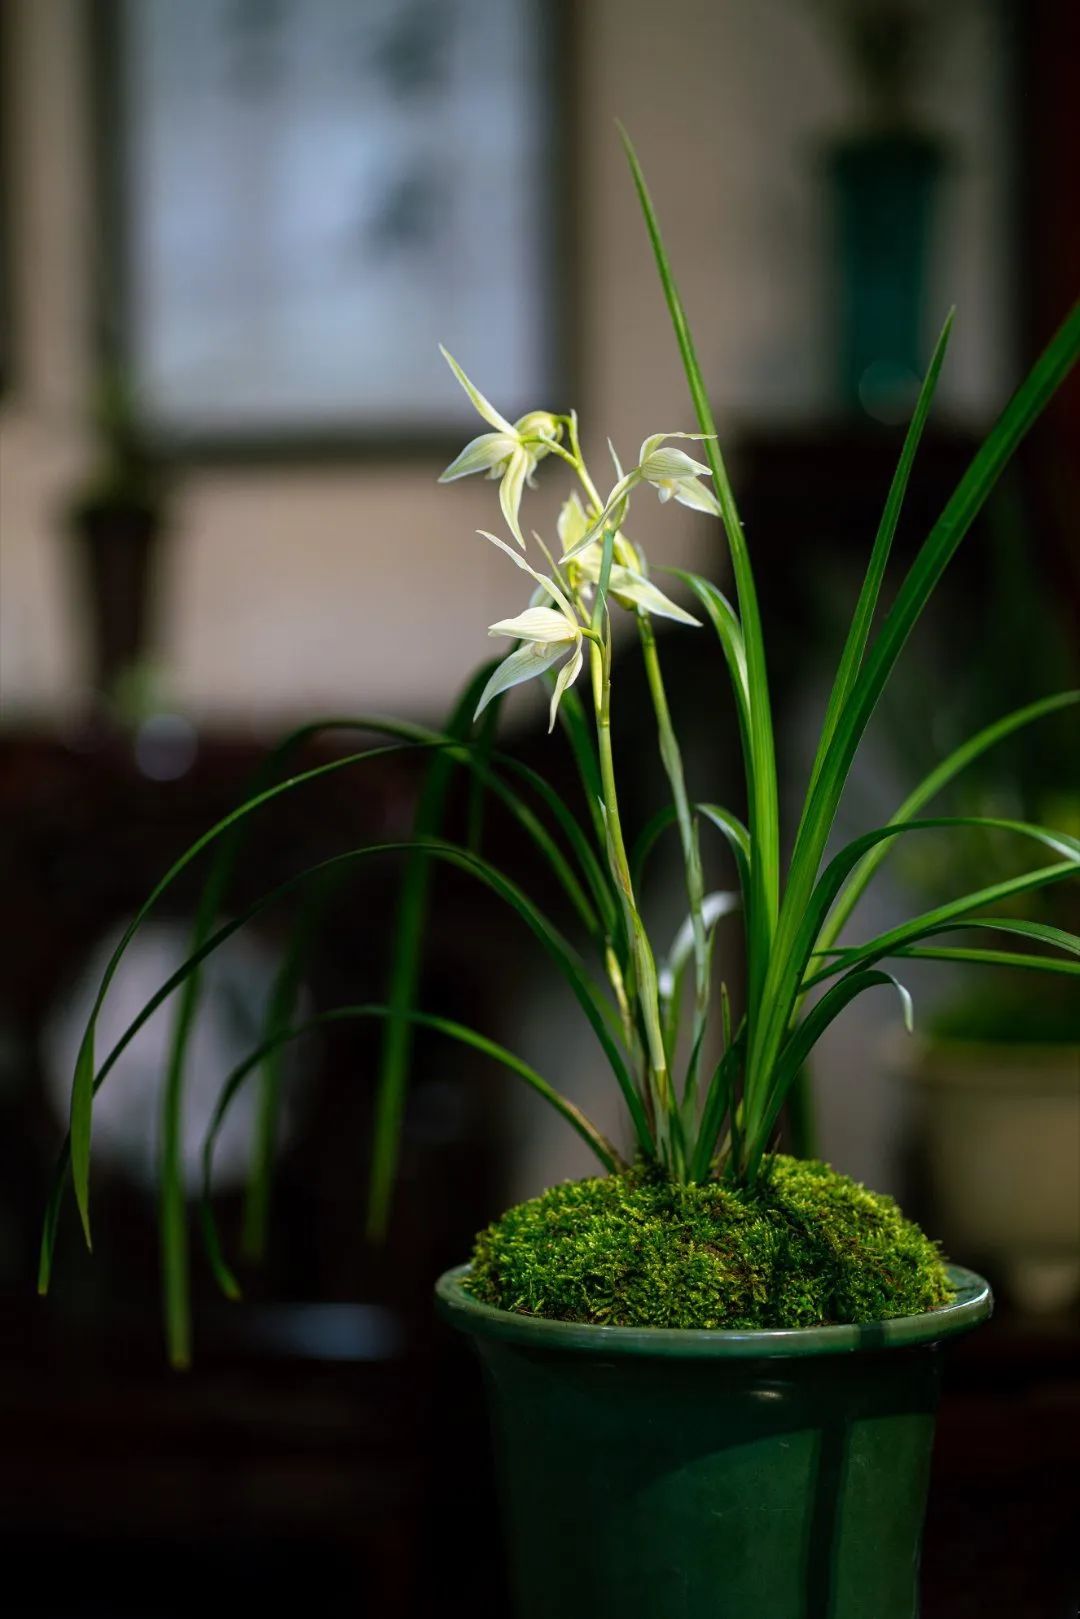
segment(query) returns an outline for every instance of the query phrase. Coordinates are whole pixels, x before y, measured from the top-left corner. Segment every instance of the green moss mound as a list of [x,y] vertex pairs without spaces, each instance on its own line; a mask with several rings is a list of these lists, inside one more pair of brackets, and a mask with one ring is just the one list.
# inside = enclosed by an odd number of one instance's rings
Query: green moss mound
[[646,1166],[611,1176],[565,1183],[508,1211],[478,1237],[466,1286],[476,1299],[506,1309],[551,1319],[616,1326],[727,1329],[792,1328],[877,1321],[931,1310],[954,1299],[940,1251],[894,1202],[817,1162],[776,1155],[767,1159],[756,1187],[744,1190],[718,1184],[677,1185]]

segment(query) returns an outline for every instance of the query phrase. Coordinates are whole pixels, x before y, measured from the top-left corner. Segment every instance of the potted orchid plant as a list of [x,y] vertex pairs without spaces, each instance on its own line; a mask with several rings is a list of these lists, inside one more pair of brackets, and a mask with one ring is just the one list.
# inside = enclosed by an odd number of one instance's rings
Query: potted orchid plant
[[[1002,414],[880,616],[877,610],[896,524],[949,339],[947,322],[919,393],[840,659],[798,825],[782,844],[765,649],[752,565],[687,321],[641,170],[626,146],[697,418],[696,430],[651,434],[605,487],[585,459],[577,415],[539,409],[510,422],[446,356],[486,427],[442,474],[445,481],[482,473],[496,480],[504,534],[488,533],[523,592],[490,633],[515,645],[471,681],[443,732],[365,715],[346,722],[390,741],[266,783],[178,859],[134,917],[105,973],[75,1066],[69,1134],[47,1216],[40,1275],[47,1288],[68,1175],[88,1240],[92,1101],[128,1040],[174,991],[184,998],[162,1121],[162,1242],[170,1348],[178,1364],[189,1358],[187,1221],[178,1149],[185,1039],[194,1015],[200,962],[253,915],[314,879],[383,857],[405,859],[402,895],[386,1001],[336,1007],[297,1022],[283,982],[264,1041],[225,1081],[205,1145],[204,1246],[227,1295],[240,1290],[212,1214],[213,1145],[232,1101],[245,1083],[262,1083],[272,1111],[274,1057],[306,1028],[340,1019],[375,1019],[385,1027],[373,1153],[371,1230],[384,1227],[394,1176],[412,1029],[430,1028],[500,1064],[541,1094],[594,1150],[600,1172],[514,1208],[478,1237],[473,1259],[438,1282],[439,1309],[476,1342],[489,1379],[517,1613],[539,1616],[736,1614],[775,1619],[827,1610],[836,1619],[910,1619],[916,1611],[918,1558],[941,1344],[988,1316],[990,1292],[980,1277],[951,1265],[894,1204],[827,1168],[776,1151],[783,1108],[818,1037],[858,994],[885,987],[912,1017],[909,995],[885,962],[959,958],[985,969],[1004,963],[1075,976],[1080,939],[994,908],[1079,873],[1080,840],[1025,821],[925,813],[949,781],[1006,735],[1076,701],[1078,693],[1046,695],[994,721],[935,767],[888,820],[834,851],[829,835],[861,737],[912,628],[1002,469],[1080,351],[1080,310],[1074,310]],[[486,1035],[415,1004],[431,871],[445,862],[487,886],[518,916],[557,968],[590,1025],[625,1106],[626,1138],[614,1143],[547,1077]],[[254,812],[332,770],[356,768],[391,746],[431,750],[413,839],[350,849],[292,878],[225,923],[217,920],[242,824]],[[1043,863],[958,896],[874,937],[852,940],[840,931],[897,839],[961,837],[971,827],[1042,851]],[[716,644],[739,722],[746,787],[745,813],[693,797],[666,692],[655,620]],[[214,862],[191,954],[103,1059],[94,1050],[97,1015],[128,942],[183,868],[208,849]],[[620,802],[614,756],[613,632],[621,616],[637,634],[670,801],[647,825],[632,830]],[[448,781],[461,770],[502,803],[545,861],[566,914],[589,942],[587,958],[541,905],[471,846],[441,836]],[[654,575],[632,529],[636,504],[658,494],[719,522],[730,553],[735,598],[685,569]],[[565,733],[582,783],[579,808],[495,743],[493,718],[509,689],[534,678],[550,685],[550,724]],[[641,910],[642,870],[669,828],[682,853],[688,919],[664,951]],[[525,491],[539,472],[564,474],[570,484],[553,543],[525,531]],[[712,950],[718,919],[738,908],[745,945],[744,989],[717,983]],[[272,1175],[274,1130],[263,1129],[253,1175],[265,1190]],[[729,877],[710,888],[715,833]]]

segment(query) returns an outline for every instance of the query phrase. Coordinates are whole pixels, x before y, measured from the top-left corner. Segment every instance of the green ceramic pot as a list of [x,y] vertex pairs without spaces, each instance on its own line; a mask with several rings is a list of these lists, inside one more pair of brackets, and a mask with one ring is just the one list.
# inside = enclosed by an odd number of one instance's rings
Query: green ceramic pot
[[479,1304],[463,1289],[464,1266],[441,1277],[436,1292],[443,1317],[472,1337],[483,1363],[491,1404],[517,1619],[914,1619],[918,1612],[918,1566],[943,1343],[987,1319],[993,1304],[988,1284],[968,1270],[951,1270],[958,1301],[943,1310],[873,1325],[748,1332],[605,1328],[524,1317]]

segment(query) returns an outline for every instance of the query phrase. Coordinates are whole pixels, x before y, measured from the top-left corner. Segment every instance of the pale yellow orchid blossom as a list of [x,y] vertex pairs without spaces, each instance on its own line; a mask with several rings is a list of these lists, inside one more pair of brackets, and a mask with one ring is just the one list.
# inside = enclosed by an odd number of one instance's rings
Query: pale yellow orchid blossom
[[709,435],[676,432],[653,434],[642,442],[637,466],[619,478],[600,513],[583,535],[564,555],[564,561],[573,562],[600,536],[610,520],[622,521],[630,491],[642,483],[648,483],[657,489],[661,501],[674,500],[691,508],[719,516],[722,510],[714,492],[699,480],[710,475],[710,467],[693,459],[683,451],[669,446],[666,441],[674,438],[701,440]]
[[497,621],[489,627],[488,635],[512,637],[523,642],[493,672],[481,695],[474,717],[478,716],[494,697],[553,668],[569,651],[570,655],[559,671],[552,696],[549,714],[549,731],[554,728],[560,701],[564,693],[577,679],[583,666],[583,628],[570,602],[554,580],[540,573],[495,535],[479,531],[532,577],[555,607],[533,604],[517,616]]
[[[640,570],[640,560],[632,545],[620,533],[616,533],[613,544],[613,560],[609,580],[609,596],[626,609],[640,609],[650,614],[697,627],[700,622],[667,597]],[[575,491],[562,506],[557,527],[565,561],[590,528],[587,515]],[[569,563],[570,576],[576,584],[594,585],[599,581],[603,558],[603,545],[597,536],[587,544],[584,550],[578,550]]]
[[537,464],[561,438],[562,424],[553,414],[543,411],[531,411],[512,424],[502,416],[475,387],[449,352],[440,344],[440,351],[478,413],[494,430],[474,438],[440,476],[439,483],[445,483],[476,473],[484,473],[491,479],[500,479],[500,504],[509,528],[523,550],[525,546],[519,515],[524,485],[533,486],[533,474]]
[[721,514],[720,504],[714,492],[699,479],[711,477],[710,468],[705,464],[694,460],[683,451],[666,445],[665,440],[672,438],[700,440],[709,435],[680,433],[669,433],[650,436],[642,443],[637,471],[640,478],[655,487],[662,503],[672,499],[693,509],[701,510],[717,516]]

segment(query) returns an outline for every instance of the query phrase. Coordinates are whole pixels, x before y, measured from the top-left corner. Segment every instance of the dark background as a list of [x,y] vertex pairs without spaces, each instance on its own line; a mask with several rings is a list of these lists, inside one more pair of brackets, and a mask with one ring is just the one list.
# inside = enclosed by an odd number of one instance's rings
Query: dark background
[[[462,585],[445,552],[490,514],[489,489],[429,494],[440,460],[430,444],[264,442],[235,451],[166,445],[167,521],[145,525],[139,501],[98,545],[83,521],[101,462],[117,451],[99,405],[118,353],[87,244],[106,201],[116,110],[102,105],[101,53],[120,48],[107,16],[54,0],[5,0],[0,208],[4,715],[0,746],[0,859],[6,964],[0,987],[0,1545],[11,1614],[148,1618],[280,1601],[382,1616],[506,1612],[482,1393],[469,1355],[433,1322],[430,1285],[508,1201],[585,1167],[548,1142],[546,1121],[467,1055],[419,1035],[390,1239],[375,1251],[362,1240],[375,1035],[346,1026],[302,1047],[292,1125],[281,1154],[267,1266],[245,1272],[246,1307],[225,1306],[196,1253],[196,1361],[183,1376],[164,1367],[153,1201],[135,1159],[108,1155],[95,1167],[96,1255],[86,1257],[68,1208],[51,1298],[34,1296],[38,1231],[63,1119],[48,1082],[54,1027],[103,935],[127,918],[165,866],[243,793],[280,731],[313,713],[378,707],[436,720],[482,639],[503,582]],[[743,316],[709,280],[742,216],[719,216],[718,190],[747,203],[728,153],[741,129],[747,174],[814,190],[808,216],[828,215],[829,197],[766,77],[754,96],[725,60],[687,67],[721,24],[690,2],[665,9],[665,55],[641,6],[563,7],[549,93],[560,117],[554,201],[567,371],[595,415],[609,405],[628,444],[666,418],[688,421],[643,243],[621,175],[609,114],[633,121],[693,297],[706,307],[704,344],[761,588],[791,794],[823,677],[857,584],[901,435],[853,397],[840,376],[843,282],[829,226],[816,227],[819,363],[812,375],[775,366],[800,303],[798,222],[748,236],[767,285],[761,367],[736,339]],[[951,266],[994,318],[962,341],[958,380],[925,444],[897,542],[897,564],[911,556],[1004,396],[1053,329],[1080,284],[1076,8],[1035,1],[956,8],[961,39],[939,44],[973,113],[952,194],[963,227],[937,220],[919,342],[924,361]],[[1024,1313],[1006,1294],[993,1324],[949,1354],[925,1549],[924,1619],[1062,1619],[1078,1610],[1073,1554],[1080,1405],[1075,1312]],[[1036,593],[1019,614],[1055,678],[1076,642],[1080,395],[1074,378],[1031,437],[1008,484],[1005,528]],[[544,1027],[552,1070],[577,1061],[565,1020],[530,990],[539,963],[494,900],[442,875],[428,941],[422,1002],[510,1041],[523,1008]],[[1049,690],[1039,663],[1013,664],[990,520],[974,534],[901,673],[900,711],[958,710],[993,684],[1007,709]],[[237,909],[292,872],[366,838],[408,836],[421,767],[405,755],[360,776],[343,771],[256,821],[229,900]],[[893,1190],[939,1234],[918,1146],[869,1050],[831,1049],[821,1093],[821,1149],[839,1166]],[[381,995],[397,874],[379,867],[327,898],[304,977],[312,1006]],[[712,795],[738,795],[734,726],[726,707],[701,703],[707,656],[691,637],[664,637],[665,664],[693,763]],[[635,715],[640,678],[628,662],[619,668],[620,750],[631,817],[645,819],[658,791]],[[424,638],[392,674],[407,591],[435,593],[477,629]],[[865,127],[819,39],[806,117],[823,132]],[[855,800],[902,788],[917,757],[884,718]],[[570,796],[569,767],[526,702],[510,721],[516,747]],[[526,886],[543,884],[507,825],[492,815],[485,847]],[[722,578],[720,548],[680,513],[676,544]],[[198,873],[176,885],[164,913],[184,936],[199,897]],[[935,91],[931,58],[915,122],[933,131],[950,87]],[[141,477],[138,399],[120,422],[120,452]],[[243,1195],[234,1185],[218,1201],[229,1251],[239,1242]],[[723,22],[770,61],[747,0]],[[354,744],[330,735],[308,744],[300,763],[323,763]],[[288,933],[285,915],[258,926],[270,961]],[[686,73],[718,99],[702,112],[679,88]],[[795,56],[818,23],[792,5]],[[345,601],[351,637],[318,633]],[[1067,792],[1069,740],[1047,747]],[[725,132],[721,157],[700,155],[713,124]],[[611,256],[601,228],[614,210],[622,234]],[[255,608],[228,594],[247,571]],[[1004,202],[979,213],[979,185]],[[597,91],[598,53],[615,52]],[[774,157],[794,141],[790,174]]]

